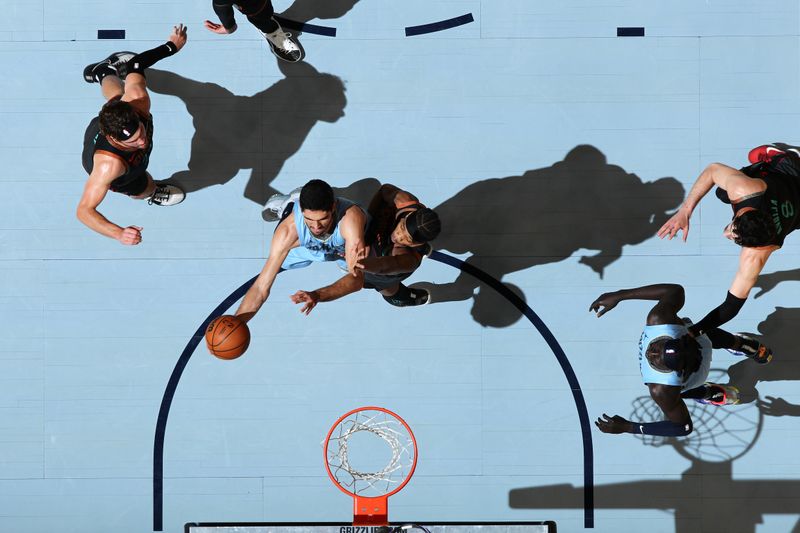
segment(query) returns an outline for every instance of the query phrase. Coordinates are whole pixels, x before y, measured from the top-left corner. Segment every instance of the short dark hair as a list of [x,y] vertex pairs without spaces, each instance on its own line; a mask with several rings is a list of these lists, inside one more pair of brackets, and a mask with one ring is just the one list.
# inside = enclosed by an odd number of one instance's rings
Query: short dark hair
[[302,187],[299,199],[301,210],[322,211],[332,211],[335,200],[334,192],[330,185],[324,181],[317,179],[312,179]]
[[741,246],[762,246],[773,244],[777,236],[777,232],[774,223],[769,214],[763,212],[758,210],[751,210],[743,213],[735,218],[732,224],[731,229],[735,235],[734,242]]
[[430,208],[421,208],[412,212],[406,216],[406,228],[413,241],[419,243],[424,243],[434,239],[438,236],[441,230],[441,223],[438,214]]
[[661,336],[651,341],[645,349],[645,355],[651,367],[658,369],[667,369],[663,358],[665,343],[671,339],[671,337],[665,336]]
[[131,104],[117,98],[109,101],[102,107],[99,113],[99,125],[100,131],[103,135],[113,137],[117,139],[123,139],[130,136],[123,133],[124,129],[130,129],[132,124],[138,124],[140,121],[140,117]]

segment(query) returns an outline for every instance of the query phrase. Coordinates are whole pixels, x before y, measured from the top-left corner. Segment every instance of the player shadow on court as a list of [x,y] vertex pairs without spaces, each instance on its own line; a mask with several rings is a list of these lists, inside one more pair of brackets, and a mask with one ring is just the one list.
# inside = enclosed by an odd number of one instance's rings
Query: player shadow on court
[[382,184],[377,178],[363,178],[345,187],[333,187],[334,193],[336,197],[342,197],[352,201],[361,206],[368,206],[372,198]]
[[349,12],[359,0],[295,0],[292,5],[279,15],[280,17],[294,22],[305,23],[315,19],[327,20],[340,18]]
[[[759,399],[757,387],[760,382],[784,381],[800,381],[800,352],[793,329],[800,319],[800,308],[776,307],[774,312],[758,325],[758,333],[748,333],[773,349],[773,359],[768,365],[758,365],[746,358],[728,368],[729,382],[740,390],[740,403],[748,403]],[[768,414],[775,416],[800,416],[799,406],[795,406],[781,399],[767,397],[766,401],[761,400],[762,407],[768,408]]]
[[[508,274],[540,265],[562,261],[582,249],[598,251],[593,255],[585,255],[578,261],[602,277],[605,269],[622,255],[623,246],[638,244],[654,236],[657,230],[668,218],[668,213],[678,207],[683,199],[684,189],[677,179],[668,176],[649,183],[615,165],[608,164],[605,155],[593,146],[579,145],[572,149],[564,159],[547,168],[529,170],[522,175],[484,180],[472,184],[435,208],[442,221],[442,233],[433,243],[435,248],[458,254],[470,254],[466,261],[501,281]],[[504,302],[500,296],[468,274],[461,273],[454,282],[446,284],[416,284],[430,290],[433,303],[474,299],[472,317],[483,326],[503,327],[515,323],[521,316],[520,311]],[[505,286],[524,299],[522,290],[506,282]]]
[[[699,531],[735,531],[739,533],[755,533],[767,514],[782,514],[795,515],[800,513],[800,501],[796,497],[800,489],[800,480],[767,478],[763,479],[733,479],[732,466],[735,460],[750,452],[758,442],[762,432],[764,414],[770,414],[758,404],[730,408],[700,405],[693,402],[689,406],[695,426],[694,432],[685,438],[669,438],[646,436],[637,437],[649,448],[673,447],[676,452],[691,463],[678,480],[662,477],[631,482],[600,484],[594,487],[594,508],[601,510],[661,510],[674,514],[674,532],[679,533],[695,533]],[[558,484],[509,490],[509,507],[513,509],[583,509],[583,487],[566,484]],[[659,409],[649,397],[643,397],[634,402],[634,412],[629,418],[644,419],[657,419],[662,416]],[[652,450],[642,450],[642,462],[658,467],[666,458]],[[631,436],[602,436],[607,439],[635,438]],[[657,523],[639,529],[662,529]],[[800,521],[791,531],[800,531]],[[612,479],[615,471],[606,467]],[[642,406],[648,413],[643,415]],[[788,445],[784,450],[791,453]],[[609,517],[603,521],[616,520]]]
[[273,194],[279,192],[270,186],[286,161],[299,150],[312,128],[320,121],[332,123],[343,117],[346,105],[345,86],[341,79],[334,75],[319,72],[310,64],[303,62],[292,64],[278,61],[285,78],[253,96],[236,95],[220,85],[188,79],[170,72],[150,68],[147,73],[149,89],[156,93],[175,96],[182,100],[192,118],[195,129],[188,168],[172,175],[169,180],[179,184],[188,194],[210,186],[226,184],[242,169],[252,169],[244,193],[245,197],[261,205]]

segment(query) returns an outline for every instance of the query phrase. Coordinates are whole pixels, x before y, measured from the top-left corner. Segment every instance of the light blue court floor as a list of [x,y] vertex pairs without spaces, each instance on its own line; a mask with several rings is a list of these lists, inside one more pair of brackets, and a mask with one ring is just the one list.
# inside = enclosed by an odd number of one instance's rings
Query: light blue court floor
[[[800,145],[800,8],[795,0],[634,1],[442,0],[276,0],[275,8],[291,21],[335,29],[335,37],[302,32],[305,62],[279,65],[260,35],[238,14],[239,30],[229,37],[209,33],[201,23],[214,17],[210,1],[86,3],[73,0],[9,0],[0,37],[0,153],[3,196],[0,225],[0,532],[142,533],[156,529],[179,533],[186,522],[350,521],[353,503],[327,479],[320,442],[337,417],[360,405],[382,405],[400,414],[416,433],[419,463],[412,481],[388,503],[392,521],[554,520],[559,531],[640,532],[800,532],[799,392],[800,238],[794,234],[770,260],[752,297],[727,329],[761,334],[777,355],[766,368],[717,350],[712,365],[716,381],[736,383],[743,392],[743,404],[724,408],[690,405],[696,431],[680,441],[601,433],[591,422],[605,412],[643,421],[661,418],[638,374],[638,340],[649,305],[627,301],[599,320],[587,308],[602,293],[662,281],[686,286],[685,315],[697,320],[723,299],[737,267],[738,247],[721,236],[731,211],[710,194],[695,212],[688,240],[660,241],[654,233],[681,202],[701,170],[714,160],[743,167],[749,148],[776,140]],[[439,211],[445,228],[435,247],[445,257],[466,261],[516,295],[536,314],[525,316],[491,287],[445,262],[427,258],[409,281],[431,288],[434,304],[419,308],[394,309],[371,289],[318,307],[306,318],[288,298],[292,292],[322,287],[342,275],[333,263],[280,274],[268,302],[250,323],[252,339],[248,353],[233,362],[214,359],[201,344],[175,372],[184,349],[212,311],[262,268],[275,224],[261,220],[262,203],[270,195],[320,177],[355,200],[367,201],[380,182],[397,184]],[[89,231],[74,216],[86,177],[80,162],[84,130],[103,102],[98,87],[82,81],[82,67],[118,50],[144,51],[161,43],[179,21],[189,25],[188,45],[148,73],[156,135],[149,170],[156,179],[172,178],[190,191],[183,205],[160,209],[110,193],[99,210],[117,224],[143,226],[143,244],[129,248]],[[459,18],[463,25],[406,37],[406,28]],[[98,39],[98,30],[125,30],[125,40]],[[644,36],[617,37],[618,28],[644,28]]]

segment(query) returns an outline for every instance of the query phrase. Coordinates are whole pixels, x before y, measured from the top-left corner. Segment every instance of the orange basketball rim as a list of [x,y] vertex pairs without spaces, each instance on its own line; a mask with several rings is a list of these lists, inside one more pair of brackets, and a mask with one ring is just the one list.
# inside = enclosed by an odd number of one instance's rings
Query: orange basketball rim
[[[409,426],[401,417],[389,410],[381,407],[369,406],[352,410],[339,418],[330,429],[324,441],[325,464],[328,475],[340,490],[352,497],[354,501],[353,526],[377,526],[388,525],[388,498],[403,489],[413,475],[417,462],[417,450],[415,437]],[[360,433],[382,439],[391,451],[390,459],[383,468],[367,471],[357,470],[350,461],[350,439]]]

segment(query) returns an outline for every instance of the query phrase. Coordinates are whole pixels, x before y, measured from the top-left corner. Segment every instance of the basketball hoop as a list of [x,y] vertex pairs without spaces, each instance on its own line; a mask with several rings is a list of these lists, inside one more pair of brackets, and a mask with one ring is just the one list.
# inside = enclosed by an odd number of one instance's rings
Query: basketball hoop
[[[410,428],[403,419],[389,410],[379,407],[362,407],[346,413],[333,424],[325,439],[324,450],[327,473],[336,486],[354,499],[354,511],[353,526],[388,526],[388,498],[403,489],[413,475],[417,461],[416,441]],[[385,442],[392,454],[385,466],[374,471],[356,468],[351,460],[351,439],[360,433],[365,437],[377,437]],[[356,460],[364,458],[360,455]]]

